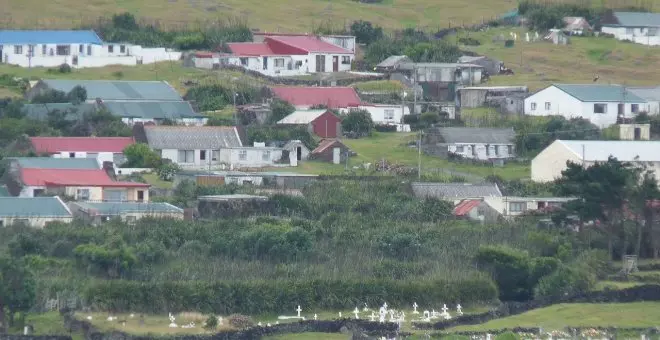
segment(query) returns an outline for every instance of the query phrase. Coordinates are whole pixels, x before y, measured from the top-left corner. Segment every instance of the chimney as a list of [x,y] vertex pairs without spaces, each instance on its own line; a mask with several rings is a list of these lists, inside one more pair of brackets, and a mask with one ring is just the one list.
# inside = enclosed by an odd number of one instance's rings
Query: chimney
[[145,131],[144,126],[142,123],[137,123],[133,125],[133,135],[135,142],[142,143],[147,143],[147,140]]
[[116,176],[114,168],[114,163],[110,161],[104,161],[103,164],[103,169],[108,175],[112,180],[116,180]]

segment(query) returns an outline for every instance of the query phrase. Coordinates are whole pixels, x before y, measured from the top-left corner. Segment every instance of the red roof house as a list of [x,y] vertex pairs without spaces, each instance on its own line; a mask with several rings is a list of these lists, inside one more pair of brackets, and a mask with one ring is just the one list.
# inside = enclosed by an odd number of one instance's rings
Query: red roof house
[[133,137],[30,137],[31,142],[37,154],[56,154],[64,152],[67,153],[73,152],[98,153],[104,152],[109,153],[122,153],[127,146],[135,143]]
[[350,87],[304,87],[282,86],[276,86],[271,88],[275,96],[283,100],[288,102],[298,109],[307,109],[313,106],[324,105],[331,109],[345,109],[360,105],[362,102],[354,88]]
[[307,111],[296,111],[277,122],[278,125],[307,125],[309,131],[322,138],[336,138],[342,136],[341,129],[341,119],[330,110],[311,110]]

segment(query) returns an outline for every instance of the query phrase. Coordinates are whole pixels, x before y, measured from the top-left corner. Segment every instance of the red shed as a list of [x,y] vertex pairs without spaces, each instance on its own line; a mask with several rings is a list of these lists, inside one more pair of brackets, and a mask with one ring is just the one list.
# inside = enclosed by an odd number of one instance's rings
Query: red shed
[[304,111],[296,111],[277,122],[277,124],[284,125],[307,125],[309,130],[309,131],[322,138],[336,138],[342,135],[341,130],[341,119],[330,110],[308,110]]

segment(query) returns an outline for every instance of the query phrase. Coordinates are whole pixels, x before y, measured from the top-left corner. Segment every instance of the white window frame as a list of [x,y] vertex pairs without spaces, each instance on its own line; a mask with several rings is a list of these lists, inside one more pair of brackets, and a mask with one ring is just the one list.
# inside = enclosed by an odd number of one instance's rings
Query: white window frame
[[14,53],[15,55],[19,55],[23,54],[23,46],[21,45],[14,45]]
[[549,102],[545,102],[545,110],[551,110],[551,103]]
[[631,104],[631,108],[630,109],[631,113],[638,113],[639,111],[639,104]]
[[394,109],[385,109],[384,112],[384,119],[387,120],[393,120],[394,118]]
[[177,162],[180,163],[194,163],[194,150],[178,150],[177,157]]
[[531,102],[530,107],[531,110],[534,111],[536,110],[537,106],[536,102]]
[[239,160],[243,160],[241,161],[247,160],[247,150],[239,150]]
[[220,157],[220,150],[212,150],[211,155],[212,153],[212,161],[218,161],[218,160]]
[[346,65],[350,65],[351,63],[351,61],[350,56],[342,56],[341,64]]
[[456,151],[454,152],[459,153],[463,153],[464,151],[464,146],[462,145],[457,145],[456,147]]
[[634,35],[634,28],[625,28],[626,34],[627,35]]
[[277,68],[284,68],[285,66],[285,62],[284,58],[274,58],[274,67]]
[[[605,103],[594,103],[593,106],[593,113],[596,114],[607,114],[607,104]],[[598,106],[603,108],[602,112],[597,112],[596,107]]]
[[86,188],[82,188],[84,189],[77,189],[76,192],[76,199],[79,200],[89,200],[90,196],[90,189]]
[[522,212],[526,211],[526,207],[527,207],[525,202],[509,202],[509,211],[510,213],[517,212]]
[[270,162],[271,160],[271,151],[268,150],[264,150],[262,153],[262,161],[266,161]]

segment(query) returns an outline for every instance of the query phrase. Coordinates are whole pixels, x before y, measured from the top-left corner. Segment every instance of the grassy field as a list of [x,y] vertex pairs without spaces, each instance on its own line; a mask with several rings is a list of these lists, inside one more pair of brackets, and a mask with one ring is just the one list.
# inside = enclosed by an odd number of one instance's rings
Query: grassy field
[[[660,76],[660,69],[648,66],[660,64],[660,56],[658,47],[652,47],[620,41],[609,38],[587,37],[572,37],[569,45],[562,46],[542,41],[525,43],[525,29],[499,28],[482,32],[460,32],[458,37],[470,37],[480,40],[481,46],[461,46],[464,50],[469,50],[501,60],[516,73],[512,76],[492,76],[489,85],[528,85],[532,91],[542,88],[553,83],[575,83],[582,82],[591,83],[595,75],[600,76],[599,83],[617,83],[631,85],[650,85],[657,84],[657,80]],[[518,38],[513,48],[504,48],[504,42],[492,42],[493,38],[502,35],[508,39],[510,32],[517,32]],[[457,35],[448,39],[457,39]]]
[[[202,328],[202,324],[206,320],[207,316],[199,313],[183,313],[176,315],[175,323],[179,324],[178,328],[169,328],[170,321],[167,315],[144,315],[144,325],[140,325],[140,315],[134,314],[132,318],[129,314],[112,314],[117,317],[117,321],[107,321],[109,313],[87,313],[77,312],[76,318],[83,320],[92,315],[91,323],[97,328],[102,331],[119,330],[133,334],[201,334],[210,333]],[[218,325],[218,330],[226,329],[230,329],[225,320],[224,325]],[[196,323],[194,328],[182,328],[181,326],[188,324],[192,322]]]
[[310,332],[305,333],[293,334],[287,334],[269,337],[265,337],[264,340],[344,340],[352,338],[350,335],[338,333],[326,333]]
[[[82,332],[70,333],[69,330],[64,327],[64,323],[61,315],[57,312],[47,312],[49,313],[37,314],[28,314],[26,318],[26,324],[29,324],[33,326],[35,335],[71,335],[72,340],[83,340],[84,336]],[[23,329],[17,329],[10,329],[10,333],[17,334],[23,334]]]
[[566,327],[576,327],[580,326],[591,327],[603,326],[626,327],[654,327],[660,323],[660,302],[639,302],[633,303],[581,304],[560,304],[527,312],[522,314],[495,320],[480,325],[463,326],[452,328],[446,331],[475,331],[522,327],[541,327],[547,330],[557,330]]

